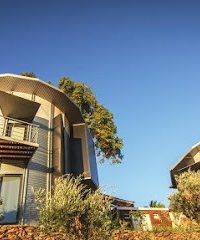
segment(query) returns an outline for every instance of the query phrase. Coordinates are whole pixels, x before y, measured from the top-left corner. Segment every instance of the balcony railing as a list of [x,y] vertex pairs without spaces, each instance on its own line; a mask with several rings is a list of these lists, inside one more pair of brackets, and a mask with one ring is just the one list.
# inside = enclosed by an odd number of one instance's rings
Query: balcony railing
[[38,126],[34,124],[32,124],[19,120],[7,117],[1,116],[0,114],[0,138],[1,136],[6,137],[8,137],[12,139],[29,142],[32,143],[37,143],[38,137]]

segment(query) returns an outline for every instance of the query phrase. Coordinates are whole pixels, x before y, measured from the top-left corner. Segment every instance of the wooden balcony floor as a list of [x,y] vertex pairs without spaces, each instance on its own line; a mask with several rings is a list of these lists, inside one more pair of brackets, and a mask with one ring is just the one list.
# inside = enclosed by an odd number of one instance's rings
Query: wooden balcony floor
[[16,161],[20,160],[28,162],[31,159],[37,148],[36,146],[32,146],[28,145],[13,141],[9,141],[4,139],[0,139],[0,162],[3,162]]

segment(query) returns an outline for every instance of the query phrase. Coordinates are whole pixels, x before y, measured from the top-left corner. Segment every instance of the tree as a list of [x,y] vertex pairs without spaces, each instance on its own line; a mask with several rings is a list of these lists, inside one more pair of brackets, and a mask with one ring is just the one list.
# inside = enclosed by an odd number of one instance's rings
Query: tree
[[37,78],[36,74],[32,72],[23,72],[19,75],[30,77],[33,78]]
[[152,200],[151,200],[149,204],[149,207],[156,208],[165,208],[165,205],[160,202],[159,202]]
[[89,87],[82,83],[72,81],[69,77],[62,77],[59,82],[59,88],[63,90],[69,97],[79,107],[82,114],[90,130],[93,137],[96,149],[97,154],[100,158],[100,162],[104,162],[106,159],[110,159],[112,163],[120,163],[123,157],[121,151],[123,146],[123,142],[121,138],[117,134],[117,128],[115,124],[113,119],[113,115],[110,111],[97,101],[96,97],[92,91]]
[[200,170],[196,172],[194,172],[190,171],[182,173],[181,175],[176,177],[177,185],[177,192],[173,193],[169,198],[170,202],[170,207],[173,211],[178,213],[182,213],[191,220],[194,220],[200,223]]

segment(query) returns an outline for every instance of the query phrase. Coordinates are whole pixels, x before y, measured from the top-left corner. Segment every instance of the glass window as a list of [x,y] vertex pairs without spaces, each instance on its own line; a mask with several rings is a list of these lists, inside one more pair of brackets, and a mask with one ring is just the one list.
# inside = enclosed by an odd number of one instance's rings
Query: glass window
[[153,214],[154,219],[160,220],[160,218],[158,214]]
[[21,176],[4,176],[0,177],[0,223],[17,223],[18,211],[19,197],[21,178]]

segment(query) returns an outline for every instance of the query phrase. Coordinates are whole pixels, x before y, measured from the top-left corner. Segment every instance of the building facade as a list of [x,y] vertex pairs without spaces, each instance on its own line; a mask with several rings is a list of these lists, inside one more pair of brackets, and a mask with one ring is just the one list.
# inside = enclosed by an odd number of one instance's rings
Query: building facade
[[112,207],[112,211],[114,219],[116,219],[116,222],[120,222],[121,221],[125,223],[126,223],[126,225],[131,227],[132,225],[131,210],[132,212],[135,208],[134,207],[134,202],[132,201],[127,200],[119,198],[113,196],[109,196],[111,200]]
[[32,224],[37,222],[37,213],[32,189],[45,188],[47,193],[50,193],[56,177],[71,174],[75,176],[83,174],[84,182],[90,188],[94,189],[98,187],[98,178],[95,152],[93,140],[80,112],[79,108],[60,90],[38,79],[10,74],[0,74],[0,197],[1,195],[0,204],[1,211],[0,224],[7,224],[19,223],[24,224]]
[[136,208],[132,211],[134,212],[138,212],[139,211],[142,217],[143,218],[135,217],[136,216],[132,215],[133,228],[136,229],[141,229],[150,231],[156,228],[164,228],[169,227],[169,228],[173,227],[173,220],[172,222],[173,215],[170,213],[168,208],[151,208],[146,207],[142,208]]
[[181,157],[179,161],[175,164],[170,171],[172,186],[170,187],[175,188],[176,188],[176,183],[175,176],[177,176],[184,172],[184,171],[188,171],[189,169],[193,171],[195,171],[200,170],[200,143],[198,143],[192,147],[186,154]]

